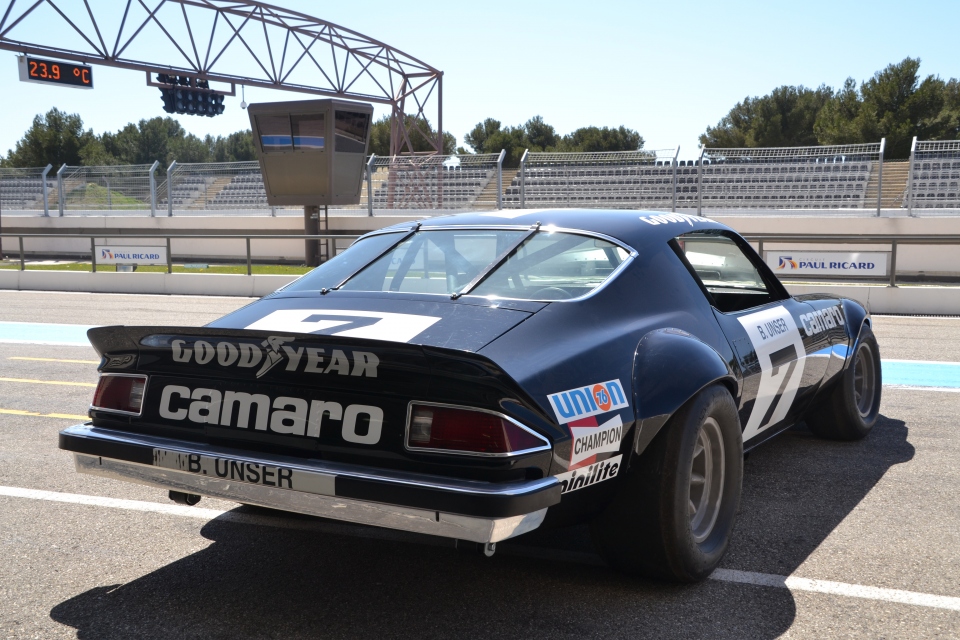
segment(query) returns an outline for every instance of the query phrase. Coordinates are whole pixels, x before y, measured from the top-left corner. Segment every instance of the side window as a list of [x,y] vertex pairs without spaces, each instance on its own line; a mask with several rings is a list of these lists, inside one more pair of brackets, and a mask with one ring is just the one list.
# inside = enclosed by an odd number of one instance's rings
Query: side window
[[766,278],[737,242],[719,232],[696,232],[677,237],[673,242],[674,248],[686,263],[690,271],[699,281],[713,306],[725,313],[741,311],[786,298],[786,293],[776,280]]

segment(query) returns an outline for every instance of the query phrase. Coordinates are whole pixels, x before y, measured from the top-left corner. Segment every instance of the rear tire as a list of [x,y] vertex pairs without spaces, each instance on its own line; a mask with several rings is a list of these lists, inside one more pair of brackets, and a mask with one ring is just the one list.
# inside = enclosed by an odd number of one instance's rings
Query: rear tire
[[719,384],[702,390],[671,418],[640,458],[631,465],[623,485],[611,504],[591,523],[591,533],[597,550],[610,566],[626,573],[680,582],[694,582],[704,579],[718,566],[728,546],[740,500],[743,468],[742,434],[736,405],[728,390]]
[[807,425],[814,434],[825,439],[852,441],[864,438],[872,429],[878,419],[882,389],[882,376],[879,349],[877,342],[869,326],[864,324],[850,363],[835,387],[819,406],[812,410],[806,420]]

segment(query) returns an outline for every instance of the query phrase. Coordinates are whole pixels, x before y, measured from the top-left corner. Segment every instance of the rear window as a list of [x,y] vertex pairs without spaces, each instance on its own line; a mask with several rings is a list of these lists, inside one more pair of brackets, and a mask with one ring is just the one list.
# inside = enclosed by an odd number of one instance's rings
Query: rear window
[[[479,275],[490,272],[469,294],[489,297],[534,300],[560,300],[576,298],[591,292],[606,280],[630,255],[628,251],[616,244],[589,236],[543,230],[529,236],[529,230],[476,229],[421,230],[398,244],[347,281],[341,289],[355,291],[388,291],[453,295],[460,292]],[[512,248],[514,252],[493,270],[498,258]]]
[[318,291],[325,288],[331,289],[337,286],[352,274],[358,271],[390,247],[398,242],[404,236],[403,232],[372,235],[357,241],[347,249],[319,266],[284,288],[284,291]]

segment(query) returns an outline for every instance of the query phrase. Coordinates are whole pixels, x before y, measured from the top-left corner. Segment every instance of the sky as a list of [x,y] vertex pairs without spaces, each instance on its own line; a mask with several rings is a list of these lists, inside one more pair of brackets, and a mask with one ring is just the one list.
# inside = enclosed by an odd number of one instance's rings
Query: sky
[[[698,155],[698,136],[747,96],[764,95],[779,85],[840,86],[848,76],[862,82],[887,65],[908,56],[922,58],[921,73],[947,78],[960,76],[960,48],[956,44],[956,26],[960,21],[960,1],[909,0],[769,2],[727,0],[723,2],[504,1],[322,2],[315,0],[272,0],[276,4],[341,25],[393,46],[443,71],[444,127],[463,145],[463,135],[484,118],[492,117],[507,125],[519,125],[538,114],[562,135],[582,126],[626,126],[641,133],[648,149],[680,149],[680,159]],[[0,153],[6,154],[23,135],[35,115],[55,107],[78,115],[97,133],[119,130],[127,122],[164,115],[158,89],[145,86],[145,73],[95,66],[95,88],[89,91],[19,82],[15,53],[0,50],[0,86],[8,87],[0,101]],[[195,135],[224,135],[250,126],[238,98],[227,98],[225,113],[219,117],[173,116]],[[301,94],[247,88],[246,102],[309,98]],[[60,40],[59,34],[36,27],[38,39]],[[78,0],[55,0],[60,4],[80,4]],[[11,0],[0,0],[1,12]],[[375,117],[384,112],[377,104]]]

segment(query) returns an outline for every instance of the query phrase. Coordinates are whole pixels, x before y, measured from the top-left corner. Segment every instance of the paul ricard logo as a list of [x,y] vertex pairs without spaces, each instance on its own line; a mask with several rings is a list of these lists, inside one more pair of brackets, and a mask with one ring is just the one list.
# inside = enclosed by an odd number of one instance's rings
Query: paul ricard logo
[[798,265],[796,261],[790,256],[779,256],[779,263],[777,269],[779,270],[788,269],[798,269]]
[[115,259],[114,253],[110,249],[106,248],[101,248],[101,259],[108,259],[112,260]]

